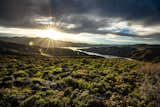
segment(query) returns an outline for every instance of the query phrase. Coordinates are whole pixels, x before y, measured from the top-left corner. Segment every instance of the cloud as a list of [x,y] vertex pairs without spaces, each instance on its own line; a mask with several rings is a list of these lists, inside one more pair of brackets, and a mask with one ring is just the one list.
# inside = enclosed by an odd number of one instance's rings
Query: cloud
[[63,14],[72,14],[76,13],[80,14],[85,13],[92,13],[105,17],[120,17],[127,20],[142,20],[147,24],[156,24],[160,22],[159,17],[160,19],[160,1],[156,0],[122,0],[124,1],[118,0],[84,0],[86,1],[80,0],[51,0],[52,6],[55,11],[56,12],[62,15]]
[[[127,36],[122,36],[118,34],[100,34],[84,33],[80,33],[76,35],[68,33],[60,33],[62,36],[54,38],[54,39],[59,40],[74,42],[82,43],[97,44],[129,44],[160,44],[159,40],[153,38],[145,37],[146,38]],[[42,32],[42,31],[38,29],[34,29],[10,28],[0,27],[0,37],[6,37],[4,36],[11,37],[16,37],[14,36],[21,37],[25,37],[23,36],[32,37],[40,37],[41,34],[41,37],[52,37],[46,33],[48,32]],[[58,35],[58,32],[57,33]]]
[[[152,23],[155,24],[155,22],[154,21],[158,22],[160,22],[160,20],[152,20],[153,19],[158,19],[160,16],[160,1],[156,0],[122,0],[124,1],[116,0],[96,0],[96,4],[100,9],[101,15],[105,15],[112,17],[120,17],[129,20],[142,20],[148,23]],[[152,22],[150,22],[151,20],[153,21]]]
[[40,15],[49,16],[49,8],[48,3],[49,3],[48,1],[50,0],[1,0],[0,3],[0,24],[6,26],[16,26],[29,27],[36,26],[34,22],[33,23],[33,19],[36,15]]
[[51,22],[61,22],[61,28],[68,32],[77,33],[82,33],[82,32],[98,34],[105,34],[109,33],[118,34],[129,36],[137,35],[151,35],[156,33],[159,34],[160,28],[158,27],[160,23],[160,1],[156,0],[0,0],[0,26],[23,27],[36,27],[44,25]]

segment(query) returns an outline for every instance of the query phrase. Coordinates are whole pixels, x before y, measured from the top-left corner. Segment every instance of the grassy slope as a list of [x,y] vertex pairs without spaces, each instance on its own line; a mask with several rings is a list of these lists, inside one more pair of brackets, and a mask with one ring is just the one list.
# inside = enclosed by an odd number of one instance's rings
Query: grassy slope
[[1,107],[10,107],[11,104],[14,107],[18,106],[25,107],[61,107],[75,107],[73,106],[80,107],[85,106],[89,107],[118,106],[153,106],[157,106],[159,102],[158,98],[160,95],[158,94],[160,78],[160,72],[159,64],[154,65],[136,61],[130,61],[122,59],[114,59],[92,58],[73,58],[61,57],[49,58],[38,56],[15,56],[6,56],[0,57],[0,103]]

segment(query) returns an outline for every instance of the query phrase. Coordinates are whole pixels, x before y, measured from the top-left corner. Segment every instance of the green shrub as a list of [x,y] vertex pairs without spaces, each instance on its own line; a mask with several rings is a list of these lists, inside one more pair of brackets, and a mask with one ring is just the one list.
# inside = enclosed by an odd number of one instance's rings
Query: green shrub
[[16,78],[21,77],[29,77],[29,74],[22,70],[16,72],[12,75]]

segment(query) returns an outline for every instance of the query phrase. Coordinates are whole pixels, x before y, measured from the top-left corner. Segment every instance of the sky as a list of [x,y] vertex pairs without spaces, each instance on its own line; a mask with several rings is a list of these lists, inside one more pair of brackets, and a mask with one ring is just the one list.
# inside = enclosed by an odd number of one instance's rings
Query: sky
[[[38,37],[48,37],[53,39],[69,41],[74,42],[91,43],[96,44],[155,44],[160,44],[160,0],[0,0],[0,36],[22,36],[33,37],[31,36]],[[53,29],[53,31],[50,30]]]

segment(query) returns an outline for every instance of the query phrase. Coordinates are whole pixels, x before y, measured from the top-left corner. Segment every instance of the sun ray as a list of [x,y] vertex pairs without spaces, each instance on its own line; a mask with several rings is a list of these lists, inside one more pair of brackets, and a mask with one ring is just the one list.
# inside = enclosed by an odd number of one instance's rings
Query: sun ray
[[48,43],[46,51],[48,51],[48,50],[50,47],[50,39],[48,39],[48,42],[46,43]]

